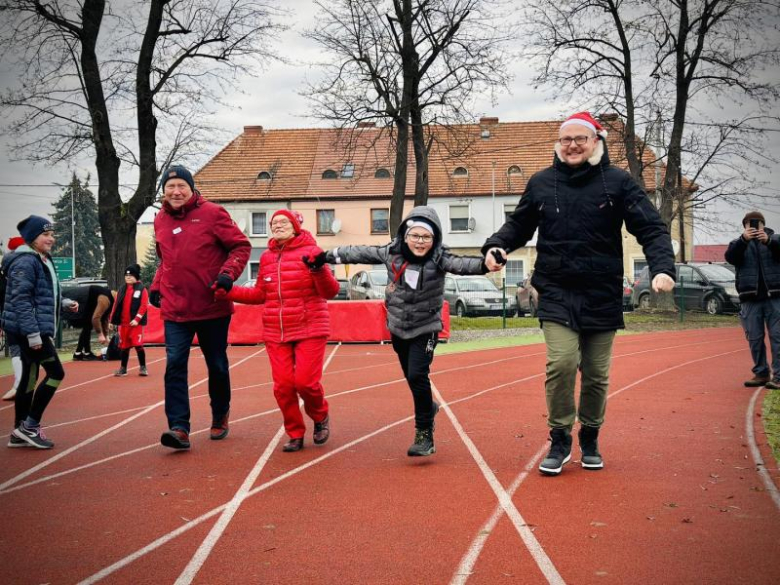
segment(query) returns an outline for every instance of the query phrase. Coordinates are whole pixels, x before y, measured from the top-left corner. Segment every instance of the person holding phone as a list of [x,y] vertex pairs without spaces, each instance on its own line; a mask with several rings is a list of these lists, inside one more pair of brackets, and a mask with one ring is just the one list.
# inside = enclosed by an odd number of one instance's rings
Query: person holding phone
[[[743,233],[730,243],[725,254],[725,260],[736,267],[736,286],[741,303],[740,320],[747,338],[753,361],[753,377],[743,383],[747,387],[765,386],[770,389],[780,389],[780,237],[766,226],[763,214],[757,211],[751,211],[745,215],[742,221]],[[765,335],[767,330],[772,354],[772,367],[770,371],[766,350]]]

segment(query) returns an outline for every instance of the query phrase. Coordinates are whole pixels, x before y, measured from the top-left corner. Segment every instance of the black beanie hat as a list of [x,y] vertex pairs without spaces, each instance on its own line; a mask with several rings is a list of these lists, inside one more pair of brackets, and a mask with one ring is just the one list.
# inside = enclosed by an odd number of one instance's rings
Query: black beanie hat
[[752,211],[747,213],[744,217],[742,221],[742,225],[744,226],[748,223],[750,219],[758,219],[762,224],[767,225],[765,219],[762,213],[757,211]]
[[50,219],[39,216],[31,215],[16,225],[20,234],[24,239],[26,243],[30,244],[41,234],[47,231],[54,231],[54,226]]
[[134,264],[129,266],[125,269],[125,275],[130,275],[135,276],[136,280],[140,280],[140,273],[141,269],[139,265],[138,264]]
[[174,165],[167,168],[163,174],[161,180],[160,188],[164,189],[166,182],[171,179],[176,178],[184,180],[190,187],[195,192],[195,186],[193,177],[189,170],[180,165]]

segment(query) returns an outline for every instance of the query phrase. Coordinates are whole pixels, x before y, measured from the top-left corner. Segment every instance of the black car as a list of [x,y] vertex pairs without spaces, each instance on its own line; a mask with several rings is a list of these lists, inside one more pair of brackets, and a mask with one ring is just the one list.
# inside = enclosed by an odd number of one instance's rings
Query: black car
[[[720,264],[700,263],[676,263],[676,282],[674,292],[674,299],[677,306],[686,310],[701,310],[713,315],[728,312],[738,312],[740,307],[738,295],[736,288],[734,272]],[[649,267],[644,267],[634,284],[633,299],[633,306],[644,310],[650,307],[650,291]]]
[[349,281],[346,279],[337,279],[339,286],[339,290],[333,300],[348,300],[348,295]]

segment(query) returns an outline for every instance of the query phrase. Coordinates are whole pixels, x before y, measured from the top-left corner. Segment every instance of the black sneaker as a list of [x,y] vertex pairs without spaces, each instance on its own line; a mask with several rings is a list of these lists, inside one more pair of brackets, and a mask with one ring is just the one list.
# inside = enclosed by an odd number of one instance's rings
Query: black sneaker
[[599,428],[584,426],[580,427],[578,435],[582,455],[581,460],[581,466],[586,469],[597,470],[602,469],[604,465],[602,457],[598,450],[598,440]]
[[54,445],[54,443],[46,438],[40,426],[33,428],[28,428],[23,422],[13,431],[13,435],[29,444],[31,446],[40,449],[51,449]]
[[147,369],[146,366],[141,366],[139,369],[139,376],[144,377],[150,376]]
[[117,377],[122,377],[127,376],[127,368],[125,367],[120,367],[114,372],[114,376]]
[[317,445],[321,445],[327,442],[330,436],[329,415],[327,415],[323,420],[319,422],[314,424],[313,442]]
[[296,452],[301,450],[304,446],[304,442],[303,438],[292,438],[283,446],[282,451],[285,452]]
[[557,475],[562,471],[563,465],[571,459],[571,452],[572,438],[569,429],[565,428],[553,428],[550,432],[551,447],[547,456],[542,462],[539,467],[540,472],[547,475]]
[[771,390],[776,390],[780,389],[780,379],[776,379],[778,380],[772,380],[768,382],[765,384],[765,388]]
[[84,353],[81,358],[81,361],[99,361],[102,359],[101,358],[90,352],[91,353]]
[[10,435],[9,441],[6,447],[13,448],[24,448],[33,447],[28,442],[18,437],[12,432]]
[[72,361],[83,361],[84,359],[84,354],[80,353],[74,353],[72,357]]
[[183,429],[175,428],[162,433],[161,438],[161,444],[167,447],[180,450],[186,450],[190,448],[189,434]]
[[413,443],[408,450],[407,455],[411,457],[422,456],[430,456],[436,452],[433,436],[433,428],[427,429],[416,429],[415,434],[415,438]]

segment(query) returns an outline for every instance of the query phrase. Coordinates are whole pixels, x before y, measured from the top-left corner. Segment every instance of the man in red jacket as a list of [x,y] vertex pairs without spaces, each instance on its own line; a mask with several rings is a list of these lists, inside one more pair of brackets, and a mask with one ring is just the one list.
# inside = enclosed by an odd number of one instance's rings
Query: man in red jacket
[[154,221],[157,252],[160,261],[149,295],[151,304],[161,309],[166,341],[165,408],[169,429],[160,436],[162,445],[177,449],[189,449],[190,415],[187,372],[190,347],[196,334],[208,368],[209,380],[208,384],[212,413],[211,440],[221,440],[227,436],[231,392],[227,354],[228,328],[234,308],[232,302],[223,298],[215,299],[214,290],[229,291],[246,266],[251,250],[251,244],[223,207],[205,200],[196,189],[191,173],[183,166],[172,166],[162,175],[163,208]]

